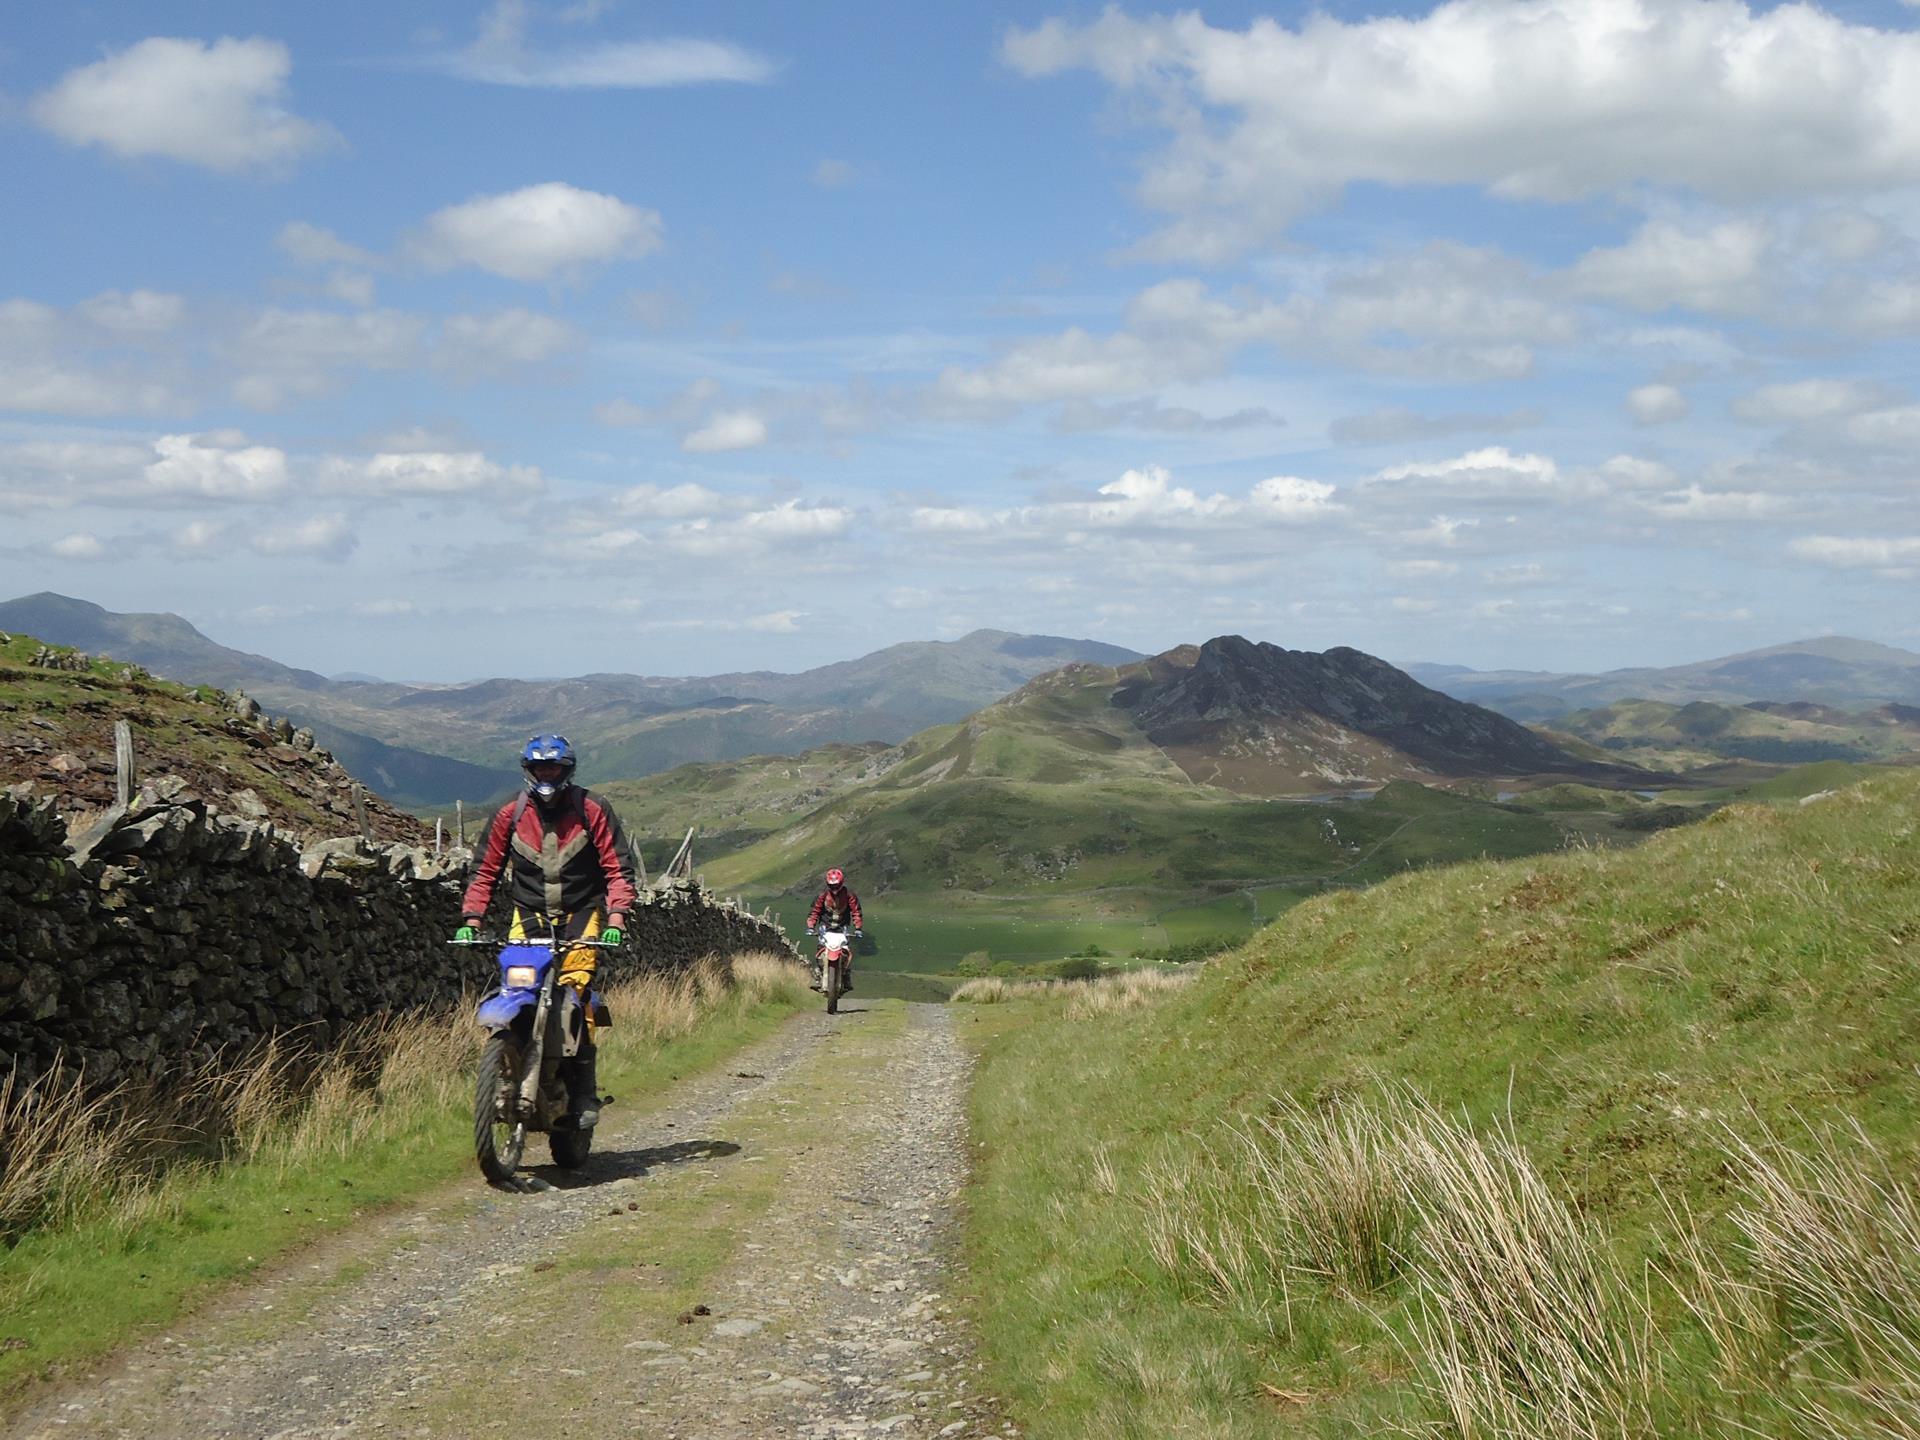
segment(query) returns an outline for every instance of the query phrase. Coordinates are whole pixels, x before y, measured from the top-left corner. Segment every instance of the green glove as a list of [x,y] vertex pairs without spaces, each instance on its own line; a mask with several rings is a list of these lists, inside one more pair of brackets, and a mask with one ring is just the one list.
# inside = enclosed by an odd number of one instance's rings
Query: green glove
[[471,925],[463,925],[456,930],[453,939],[456,944],[470,944],[477,942],[477,932],[475,927]]
[[615,926],[608,926],[601,931],[599,938],[607,944],[616,946],[621,944],[625,938],[622,928]]

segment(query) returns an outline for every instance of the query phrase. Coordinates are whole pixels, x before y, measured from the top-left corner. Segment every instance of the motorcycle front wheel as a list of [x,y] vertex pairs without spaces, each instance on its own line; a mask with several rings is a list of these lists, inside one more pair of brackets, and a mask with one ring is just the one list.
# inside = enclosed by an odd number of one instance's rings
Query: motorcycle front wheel
[[824,966],[823,987],[826,997],[826,1011],[830,1014],[837,1014],[841,971],[839,962],[829,962]]
[[494,1184],[511,1181],[519,1165],[527,1136],[524,1122],[508,1119],[520,1080],[521,1060],[520,1048],[510,1033],[497,1033],[488,1040],[480,1058],[476,1082],[474,1109],[475,1156],[485,1178]]

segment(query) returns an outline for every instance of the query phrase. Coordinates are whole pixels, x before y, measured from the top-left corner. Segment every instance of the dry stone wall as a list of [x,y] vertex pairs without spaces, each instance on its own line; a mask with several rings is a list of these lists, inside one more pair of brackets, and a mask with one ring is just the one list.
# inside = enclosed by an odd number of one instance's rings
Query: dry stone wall
[[[322,1043],[368,1015],[450,1000],[492,981],[490,952],[445,944],[458,920],[466,853],[444,857],[407,845],[329,839],[303,849],[268,825],[218,813],[176,782],[144,791],[129,809],[86,833],[72,835],[50,801],[20,787],[0,792],[0,1074],[15,1066],[27,1078],[64,1064],[81,1064],[94,1082],[163,1076],[189,1059],[241,1048],[274,1032],[298,1030]],[[629,944],[601,960],[609,977],[685,965],[704,955],[770,950],[798,959],[776,924],[712,897],[696,880],[677,880],[647,891],[631,919]]]

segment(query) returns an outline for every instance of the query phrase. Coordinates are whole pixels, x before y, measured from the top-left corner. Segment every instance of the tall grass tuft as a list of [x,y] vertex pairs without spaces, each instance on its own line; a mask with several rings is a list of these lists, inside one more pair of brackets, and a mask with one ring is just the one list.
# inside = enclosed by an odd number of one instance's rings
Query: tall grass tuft
[[1196,972],[1192,970],[1167,971],[1136,968],[1092,979],[1072,980],[1047,979],[1007,980],[996,976],[969,980],[953,990],[950,1000],[960,1003],[994,1004],[1025,998],[1065,998],[1065,1018],[1080,1020],[1137,1008],[1184,987]]
[[1563,1437],[1567,1440],[1623,1440],[1653,1434],[1657,1375],[1649,1310],[1601,1238],[1554,1193],[1515,1138],[1503,1130],[1486,1137],[1423,1106],[1399,1131],[1413,1223],[1412,1266],[1418,1297],[1416,1344],[1429,1401],[1443,1413],[1457,1436]]
[[1722,1374],[1747,1389],[1771,1388],[1805,1434],[1836,1439],[1867,1434],[1910,1440],[1920,1437],[1920,1195],[1911,1179],[1901,1177],[1863,1130],[1818,1131],[1799,1149],[1770,1134],[1757,1144],[1735,1138],[1728,1145],[1743,1197],[1730,1216],[1741,1241],[1734,1264],[1714,1255],[1693,1230],[1685,1252],[1690,1262],[1689,1302],[1714,1341]]
[[[479,1041],[469,1000],[454,1005],[368,1019],[323,1048],[296,1033],[273,1036],[243,1055],[216,1056],[162,1082],[94,1089],[78,1071],[56,1071],[28,1084],[15,1072],[0,1076],[0,1244],[30,1232],[103,1216],[128,1227],[165,1204],[167,1177],[225,1163],[267,1165],[278,1175],[324,1157],[341,1157],[420,1125],[423,1117],[459,1114],[470,1101],[473,1060]],[[675,973],[642,976],[610,987],[608,999],[617,1023],[601,1036],[612,1061],[689,1034],[720,1004],[758,1005],[805,996],[802,969],[771,954],[706,959]]]

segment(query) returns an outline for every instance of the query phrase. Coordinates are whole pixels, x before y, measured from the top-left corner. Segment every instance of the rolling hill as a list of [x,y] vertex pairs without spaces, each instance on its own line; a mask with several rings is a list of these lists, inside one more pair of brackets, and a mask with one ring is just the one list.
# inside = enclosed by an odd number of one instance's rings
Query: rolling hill
[[[795,753],[826,744],[900,740],[930,725],[955,721],[1044,672],[1072,663],[1117,663],[1140,658],[1132,651],[1094,641],[980,630],[950,642],[907,642],[852,660],[795,673],[739,672],[699,678],[604,674],[540,681],[494,678],[456,686],[337,680],[217,644],[176,614],[117,614],[85,601],[44,593],[0,603],[0,631],[24,631],[55,643],[111,654],[182,682],[244,688],[264,703],[315,729],[350,767],[407,802],[420,805],[489,799],[517,779],[510,758],[535,729],[565,732],[582,751],[582,774],[591,780],[652,774],[686,763],[773,752]],[[462,768],[428,764],[435,756]]]
[[1848,711],[1807,701],[1755,701],[1741,706],[1700,700],[1680,705],[1660,701],[1632,700],[1558,716],[1552,730],[1579,738],[1620,759],[1661,769],[1692,769],[1733,759],[1791,766],[1831,760],[1863,762],[1911,760],[1920,750],[1920,708],[1888,703],[1866,711]]
[[1628,668],[1594,674],[1512,671],[1476,671],[1462,666],[1415,663],[1404,667],[1413,677],[1450,695],[1483,705],[1516,719],[1552,721],[1564,713],[1640,698],[1682,704],[1698,699],[1742,705],[1752,701],[1806,701],[1845,708],[1861,708],[1890,703],[1920,706],[1920,653],[1839,635],[1799,641],[1673,667]]
[[[1558,847],[1571,829],[1563,817],[1484,799],[1506,779],[1644,785],[1644,771],[1582,761],[1513,722],[1436,694],[1357,650],[1311,655],[1225,637],[1122,666],[1071,665],[1039,678],[958,724],[929,728],[896,747],[852,747],[702,766],[603,787],[632,830],[664,848],[695,818],[704,830],[695,855],[713,883],[760,897],[805,896],[827,864],[844,865],[863,896],[886,897],[888,943],[938,959],[964,934],[996,936],[981,948],[1044,952],[1076,924],[1133,945],[1143,924],[1157,928],[1158,941],[1238,929],[1320,887],[1364,885],[1409,867],[1472,856],[1525,854]],[[1370,795],[1322,805],[1297,802],[1352,794]],[[1465,781],[1472,794],[1431,787]]]

